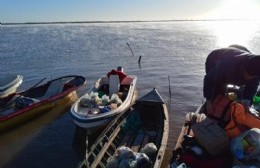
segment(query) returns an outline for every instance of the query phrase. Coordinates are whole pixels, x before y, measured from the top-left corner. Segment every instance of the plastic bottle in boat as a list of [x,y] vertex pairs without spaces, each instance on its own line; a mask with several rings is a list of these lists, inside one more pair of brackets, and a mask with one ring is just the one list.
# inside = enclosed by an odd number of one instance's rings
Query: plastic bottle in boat
[[259,111],[260,109],[260,91],[256,92],[258,93],[253,97],[253,106],[255,110]]

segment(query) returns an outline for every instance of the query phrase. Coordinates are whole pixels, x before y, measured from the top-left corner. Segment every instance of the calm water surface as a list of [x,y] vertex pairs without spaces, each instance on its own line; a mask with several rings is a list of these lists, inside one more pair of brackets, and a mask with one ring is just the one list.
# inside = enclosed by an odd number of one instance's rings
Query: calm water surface
[[[166,159],[170,156],[171,151],[174,147],[178,135],[186,112],[194,111],[200,105],[203,100],[202,86],[204,73],[204,62],[207,55],[211,50],[221,47],[225,47],[235,43],[244,45],[250,49],[253,53],[260,54],[260,26],[259,22],[239,21],[189,21],[183,22],[120,23],[80,24],[16,25],[0,25],[0,74],[16,73],[24,76],[24,81],[20,90],[29,88],[45,77],[51,79],[63,75],[75,74],[86,76],[88,85],[77,92],[79,96],[83,94],[97,78],[120,65],[124,67],[125,72],[138,76],[137,86],[138,96],[143,95],[152,88],[156,87],[168,105],[170,120],[170,133],[168,143]],[[85,137],[83,131],[75,126],[70,118],[69,109],[60,115],[53,112],[42,116],[31,122],[0,136],[0,167],[11,168],[28,168],[35,167],[39,168],[54,167],[70,168],[75,167],[82,158],[84,153]],[[126,43],[129,43],[134,53],[133,56]],[[138,57],[142,55],[141,64],[138,64]],[[169,84],[171,92],[171,98],[169,91]],[[91,139],[95,139],[94,135]]]

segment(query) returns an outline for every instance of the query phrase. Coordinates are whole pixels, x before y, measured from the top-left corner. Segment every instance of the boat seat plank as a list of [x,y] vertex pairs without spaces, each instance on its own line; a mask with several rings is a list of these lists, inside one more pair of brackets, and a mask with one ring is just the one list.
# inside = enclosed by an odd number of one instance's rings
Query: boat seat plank
[[133,143],[133,142],[135,138],[134,136],[130,136],[130,138],[128,140],[126,145],[125,146],[130,148],[132,143]]
[[138,134],[135,139],[131,147],[132,151],[134,152],[138,152],[140,149],[140,147],[145,136],[143,135],[145,134]]
[[119,146],[126,146],[131,137],[131,135],[130,134],[126,134],[122,140]]
[[60,80],[56,80],[58,81],[54,81],[51,83],[50,84],[47,89],[43,97],[44,99],[48,99],[50,97],[62,92],[64,85],[64,81]]
[[131,134],[126,134],[121,142],[119,146],[125,146],[131,148],[132,151],[136,152],[140,151],[140,149],[144,147],[146,144],[150,142],[150,138],[149,134],[145,134],[141,133],[136,136]]
[[150,138],[149,135],[145,134],[144,139],[143,137],[143,141],[141,147],[142,148],[148,143],[150,142]]

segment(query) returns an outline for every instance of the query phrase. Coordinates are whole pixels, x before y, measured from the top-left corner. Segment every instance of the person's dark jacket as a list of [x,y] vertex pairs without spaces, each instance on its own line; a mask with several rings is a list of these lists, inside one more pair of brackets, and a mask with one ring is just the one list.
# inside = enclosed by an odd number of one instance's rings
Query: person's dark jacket
[[246,99],[252,101],[252,99],[257,90],[259,82],[259,78],[250,80],[251,81],[246,81],[244,77],[244,72],[246,71],[246,67],[245,63],[249,58],[254,56],[249,52],[235,48],[231,47],[228,48],[218,49],[211,52],[206,60],[205,66],[206,74],[204,78],[204,84],[203,88],[204,96],[207,100],[213,100],[219,94],[225,94],[225,88],[227,84],[231,84],[240,86],[244,85],[244,90],[242,95],[242,99]]

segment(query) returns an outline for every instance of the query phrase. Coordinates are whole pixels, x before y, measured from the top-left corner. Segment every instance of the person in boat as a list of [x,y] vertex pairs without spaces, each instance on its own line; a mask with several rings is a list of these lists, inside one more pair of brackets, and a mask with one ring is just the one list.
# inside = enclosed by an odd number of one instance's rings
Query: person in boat
[[226,48],[217,49],[211,52],[208,56],[206,60],[205,67],[206,74],[204,78],[203,94],[207,101],[207,109],[210,110],[211,108],[211,104],[218,95],[225,95],[226,84],[232,84],[240,86],[244,85],[244,89],[242,94],[239,98],[245,107],[251,105],[253,97],[257,90],[259,84],[260,78],[260,55],[255,55],[250,52],[246,47],[238,45],[232,45]]
[[118,75],[121,83],[122,81],[126,76],[126,75],[123,71],[122,67],[118,67],[117,70],[113,69],[109,72],[107,73],[107,77],[109,77],[111,75]]

